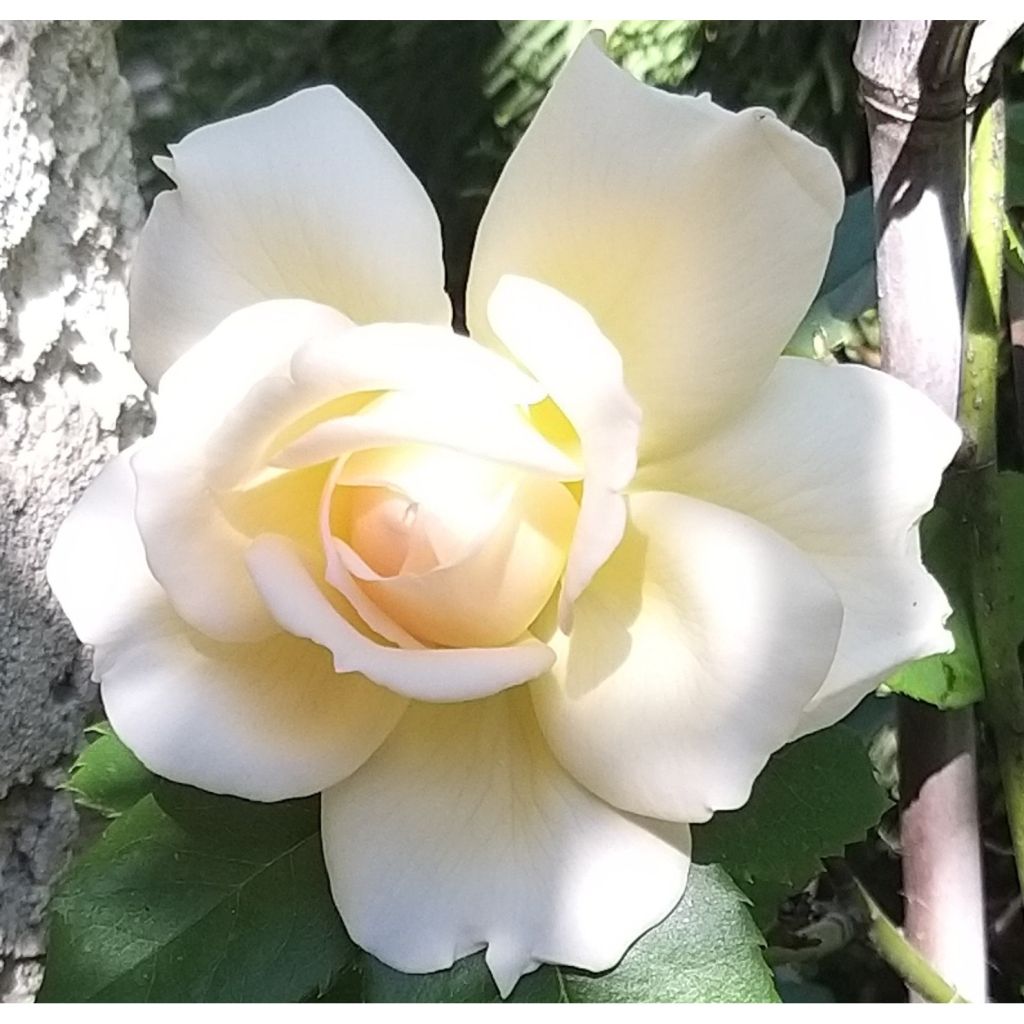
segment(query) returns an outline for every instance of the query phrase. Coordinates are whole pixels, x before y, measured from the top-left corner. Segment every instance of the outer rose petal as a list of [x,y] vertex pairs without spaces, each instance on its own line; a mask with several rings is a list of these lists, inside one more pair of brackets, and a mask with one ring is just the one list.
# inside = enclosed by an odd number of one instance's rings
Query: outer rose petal
[[598,971],[614,966],[634,939],[667,915],[682,894],[689,865],[689,837],[687,827],[648,822],[615,811],[574,781],[553,759],[539,731],[525,690],[513,690],[483,701],[446,706],[413,704],[387,743],[355,776],[323,794],[324,848],[334,899],[355,942],[398,970],[417,973],[446,969],[457,959],[487,945],[486,959],[502,996],[507,996],[520,976],[548,961]]
[[131,279],[131,336],[134,361],[152,385],[167,367],[232,311],[262,299],[291,297],[312,299],[338,308],[358,323],[390,320],[448,324],[451,310],[444,292],[440,228],[428,196],[392,147],[364,113],[331,86],[302,91],[269,107],[196,130],[171,149],[173,160],[166,170],[179,187],[158,197],[136,252]]
[[327,651],[283,633],[256,644],[220,644],[187,627],[167,606],[163,614],[136,618],[132,638],[110,650],[98,649],[96,662],[105,709],[116,732],[150,769],[172,780],[254,800],[271,801],[314,794],[344,778],[361,765],[389,733],[405,707],[404,699],[356,674],[336,674]]
[[622,360],[613,345],[604,337],[587,311],[554,289],[530,280],[507,275],[500,279],[488,306],[489,324],[507,348],[542,383],[577,432],[584,462],[584,483],[579,518],[572,541],[559,602],[560,622],[567,629],[571,620],[571,606],[621,540],[626,522],[625,502],[620,493],[632,478],[636,468],[641,412],[623,384]]
[[403,712],[405,701],[357,676],[336,676],[326,652],[283,633],[256,645],[221,645],[194,632],[174,614],[148,571],[133,519],[134,483],[126,451],[106,467],[61,527],[48,567],[50,582],[82,641],[96,645],[94,666],[108,715],[118,734],[151,770],[177,781],[256,800],[274,800],[311,794],[349,775],[379,745]]
[[480,226],[468,288],[467,318],[474,337],[494,341],[487,327],[486,304],[500,276],[511,272],[549,284],[585,306],[623,355],[627,387],[645,412],[640,461],[677,449],[681,441],[705,432],[718,420],[741,408],[767,375],[806,310],[820,282],[843,201],[841,176],[827,152],[785,127],[767,111],[726,112],[704,99],[674,96],[642,85],[607,59],[590,36],[569,60],[500,177]]
[[573,776],[599,796],[626,810],[670,820],[694,822],[706,820],[714,811],[741,807],[769,755],[789,739],[803,708],[827,673],[839,637],[842,609],[835,591],[805,555],[767,528],[740,514],[682,495],[652,492],[630,496],[630,526],[622,543],[577,602],[573,633],[551,640],[559,655],[551,675],[530,685],[540,724],[557,758]]
[[164,600],[162,590],[147,567],[133,519],[135,484],[129,461],[140,446],[136,444],[110,461],[92,482],[58,531],[46,565],[48,582],[81,642],[95,646],[109,644],[124,636],[134,618],[145,609],[160,606]]
[[944,626],[950,607],[940,587],[922,566],[917,522],[932,505],[944,469],[957,451],[961,435],[955,424],[922,395],[893,377],[863,367],[826,365],[805,359],[783,358],[749,410],[699,447],[665,463],[641,470],[635,486],[668,487],[737,509],[770,526],[805,551],[839,592],[846,613],[835,661],[821,689],[812,698],[797,731],[800,735],[837,722],[898,665],[923,656],[952,649],[952,638]]
[[313,640],[333,653],[336,672],[357,671],[403,696],[426,701],[452,702],[478,699],[531,679],[548,670],[555,657],[548,646],[532,638],[510,646],[460,649],[397,648],[382,645],[357,628],[332,604],[296,551],[285,538],[268,535],[256,539],[245,556],[257,588],[275,620],[291,634]]

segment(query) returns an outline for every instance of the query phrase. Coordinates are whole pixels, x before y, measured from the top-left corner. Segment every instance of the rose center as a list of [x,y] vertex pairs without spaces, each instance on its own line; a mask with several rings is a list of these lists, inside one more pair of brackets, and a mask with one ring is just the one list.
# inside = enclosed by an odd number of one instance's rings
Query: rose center
[[403,445],[357,453],[349,458],[333,482],[327,543],[333,544],[356,585],[388,617],[423,644],[459,647],[504,645],[521,638],[551,596],[563,570],[578,510],[575,499],[562,483],[449,450],[419,445]]

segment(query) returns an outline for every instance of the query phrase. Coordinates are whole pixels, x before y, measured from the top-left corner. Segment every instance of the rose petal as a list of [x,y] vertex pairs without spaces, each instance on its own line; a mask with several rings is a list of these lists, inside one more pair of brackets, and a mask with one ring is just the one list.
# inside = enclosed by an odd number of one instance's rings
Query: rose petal
[[592,36],[584,40],[561,73],[499,179],[479,229],[467,293],[467,319],[474,337],[494,342],[486,320],[487,303],[501,275],[512,273],[542,281],[582,304],[622,354],[627,388],[645,412],[640,461],[675,450],[683,440],[706,433],[715,422],[741,408],[767,375],[804,314],[820,283],[843,201],[842,180],[830,156],[762,109],[730,114],[703,98],[676,96],[643,86],[605,57]]
[[358,768],[385,738],[401,715],[406,701],[356,674],[336,674],[327,651],[283,633],[253,644],[220,644],[187,627],[167,606],[163,612],[133,618],[131,636],[97,652],[97,671],[106,713],[118,735],[152,771],[174,781],[255,800],[270,801],[309,795],[336,783]]
[[[359,329],[332,308],[303,300],[276,300],[235,312],[192,348],[163,376],[157,430],[137,454],[133,467],[139,484],[137,515],[150,566],[179,614],[196,629],[224,642],[255,641],[277,631],[244,565],[244,553],[255,533],[275,531],[274,521],[260,527],[250,514],[248,530],[239,529],[231,514],[239,488],[248,489],[282,437],[293,438],[276,460],[280,468],[303,469],[348,450],[406,440],[425,440],[461,448],[560,477],[579,476],[577,463],[539,435],[514,403],[540,397],[540,386],[508,362],[445,330],[417,325],[382,325]],[[367,406],[377,388],[406,387],[407,391],[390,392]],[[318,423],[318,418],[356,411],[360,413]],[[308,505],[315,524],[317,502]],[[290,481],[282,479],[277,489],[288,490]]]
[[564,630],[569,628],[571,606],[621,540],[626,520],[624,500],[618,492],[625,488],[636,470],[641,413],[623,383],[622,360],[587,311],[552,288],[524,278],[507,275],[500,279],[487,307],[490,326],[513,355],[540,381],[578,434],[584,466],[584,484],[579,518],[569,554],[558,610]]
[[337,676],[323,650],[282,634],[255,645],[218,644],[194,632],[173,613],[148,570],[133,517],[134,481],[129,464],[133,453],[127,450],[105,468],[61,527],[47,568],[51,584],[82,640],[96,646],[94,667],[109,718],[119,735],[150,769],[175,781],[262,801],[307,795],[331,785],[352,772],[379,745],[402,713],[405,701],[357,676]]
[[[193,627],[220,641],[233,642],[264,639],[278,630],[251,581],[242,557],[251,537],[235,526],[209,481],[209,450],[239,405],[261,384],[283,380],[295,351],[311,339],[326,338],[335,345],[352,326],[344,316],[329,307],[301,300],[268,301],[233,313],[190,350],[164,375],[158,405],[158,422],[154,434],[135,448],[131,464],[138,486],[135,514],[151,571],[156,576],[178,614]],[[288,402],[273,409],[264,403],[252,432],[256,437],[284,428],[292,406]],[[281,528],[281,517],[272,517],[263,529]],[[316,524],[316,501],[308,506],[312,525]]]
[[112,643],[124,633],[132,619],[140,610],[163,604],[163,592],[148,569],[134,520],[135,483],[130,464],[140,445],[136,444],[110,461],[91,484],[58,530],[46,567],[48,582],[81,641],[91,646]]
[[261,110],[198,129],[170,148],[174,162],[166,168],[179,190],[159,196],[136,251],[130,280],[132,357],[152,385],[174,361],[232,311],[263,298],[307,298],[336,307],[356,322],[395,321],[448,324],[451,309],[445,294],[439,223],[425,191],[372,122],[334,87],[324,86],[301,92]]
[[581,468],[575,460],[542,437],[516,407],[497,403],[489,396],[471,392],[458,395],[434,395],[408,391],[394,391],[382,396],[357,414],[328,420],[317,425],[272,458],[272,465],[292,469],[338,458],[354,451],[406,443],[438,445],[561,480],[574,480],[581,476]]
[[[524,634],[550,598],[563,568],[579,510],[569,492],[558,481],[528,476],[515,485],[499,519],[471,549],[451,561],[424,572],[405,571],[396,575],[382,575],[346,561],[347,545],[340,548],[341,559],[376,606],[420,640],[449,647],[489,647],[511,643]],[[429,506],[420,505],[420,515],[430,512]]]
[[[202,448],[256,386],[268,380],[281,381],[287,379],[292,358],[309,342],[319,341],[332,347],[343,347],[342,339],[352,330],[352,322],[331,307],[303,300],[288,299],[261,302],[232,313],[192,346],[163,377],[157,401],[157,436],[180,446],[189,455]],[[271,410],[265,404],[247,425],[270,437],[289,421],[291,405]],[[321,400],[318,396],[308,401],[313,404]]]
[[243,556],[252,539],[229,521],[204,477],[200,451],[192,459],[153,436],[141,443],[131,462],[136,481],[136,524],[145,548],[147,562],[177,614],[190,625],[211,638],[226,642],[245,642],[265,639],[279,630],[247,572]]
[[346,344],[338,346],[328,337],[313,339],[296,353],[291,365],[291,375],[298,384],[332,395],[371,390],[413,390],[436,394],[461,393],[468,389],[484,391],[495,400],[514,405],[529,405],[541,400],[545,393],[535,380],[526,375],[512,363],[475,342],[448,329],[412,323],[378,323],[361,327],[346,338]]
[[446,706],[413,704],[390,739],[356,775],[323,794],[324,848],[333,894],[349,932],[357,943],[397,970],[418,973],[446,969],[458,958],[487,946],[486,960],[502,995],[507,996],[520,976],[549,961],[599,972],[615,965],[633,940],[668,914],[682,894],[689,863],[689,838],[686,828],[645,822],[613,810],[574,781],[552,758],[537,727],[526,692],[517,689],[482,701]]
[[812,698],[798,731],[809,732],[837,721],[897,666],[911,660],[951,649],[952,639],[944,624],[950,609],[942,590],[922,566],[917,521],[932,505],[943,471],[960,445],[960,430],[928,399],[896,379],[864,367],[827,365],[807,360],[784,357],[749,409],[702,445],[676,459],[642,470],[635,486],[668,487],[732,507],[762,521],[803,549],[838,590],[845,609],[843,630],[834,664],[820,691]]
[[629,497],[631,523],[622,543],[577,602],[573,635],[551,640],[559,655],[551,675],[530,685],[540,724],[557,758],[573,776],[599,796],[626,810],[675,821],[702,822],[717,810],[741,807],[769,755],[789,739],[804,707],[832,664],[843,612],[836,592],[804,554],[767,528],[742,515],[682,495],[651,492]]
[[290,633],[312,640],[332,651],[337,672],[359,672],[399,694],[423,701],[455,702],[481,698],[540,675],[552,665],[553,654],[548,646],[531,638],[513,646],[457,649],[394,648],[376,642],[351,624],[320,589],[314,577],[285,537],[266,535],[255,540],[245,555],[254,582],[275,620]]

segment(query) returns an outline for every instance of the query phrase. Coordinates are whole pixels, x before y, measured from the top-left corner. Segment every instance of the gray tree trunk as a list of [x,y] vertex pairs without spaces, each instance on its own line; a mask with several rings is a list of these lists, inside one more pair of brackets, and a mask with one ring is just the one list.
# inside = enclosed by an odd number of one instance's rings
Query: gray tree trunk
[[142,210],[135,180],[128,135],[132,114],[129,90],[118,72],[112,24],[100,22],[0,22],[0,549],[0,1001],[30,999],[41,978],[46,906],[54,877],[66,861],[77,828],[71,798],[58,787],[79,741],[86,709],[93,697],[86,658],[45,582],[45,561],[56,528],[99,468],[140,430],[145,414],[144,387],[127,360],[126,269]]

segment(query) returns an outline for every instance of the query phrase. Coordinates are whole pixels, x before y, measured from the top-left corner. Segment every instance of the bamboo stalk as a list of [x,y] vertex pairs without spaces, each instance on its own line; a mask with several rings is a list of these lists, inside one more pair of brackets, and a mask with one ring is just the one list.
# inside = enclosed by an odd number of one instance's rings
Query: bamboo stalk
[[[925,393],[952,417],[957,413],[962,343],[962,308],[966,245],[965,210],[967,99],[964,78],[972,22],[864,21],[854,56],[867,113],[875,204],[879,306],[883,368]],[[900,726],[902,835],[906,933],[911,942],[942,976],[973,1001],[986,1000],[987,973],[976,784],[975,730],[972,710],[944,711],[903,699]]]

